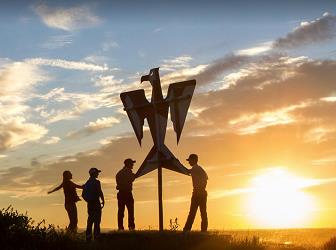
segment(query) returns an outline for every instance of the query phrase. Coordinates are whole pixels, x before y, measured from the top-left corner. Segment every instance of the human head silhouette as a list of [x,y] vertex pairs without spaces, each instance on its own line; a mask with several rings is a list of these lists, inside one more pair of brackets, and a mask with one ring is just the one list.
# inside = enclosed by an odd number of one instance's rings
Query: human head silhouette
[[186,159],[189,163],[192,167],[193,166],[197,164],[198,160],[198,155],[196,154],[190,154],[188,158],[189,159]]
[[92,177],[97,178],[99,174],[101,171],[101,170],[96,169],[98,168],[93,167],[92,168],[91,167],[89,171],[90,177]]
[[72,173],[69,171],[67,170],[63,172],[63,181],[68,181],[72,179]]
[[132,158],[128,158],[124,160],[124,166],[129,168],[132,169],[134,165],[134,163],[137,161],[130,159]]

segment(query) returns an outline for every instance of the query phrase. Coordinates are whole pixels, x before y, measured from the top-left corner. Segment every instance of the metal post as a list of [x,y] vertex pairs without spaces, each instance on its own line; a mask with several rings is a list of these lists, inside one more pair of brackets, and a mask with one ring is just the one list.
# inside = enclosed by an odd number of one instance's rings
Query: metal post
[[161,163],[158,168],[158,190],[159,208],[159,231],[163,231],[163,209],[162,192],[162,168]]

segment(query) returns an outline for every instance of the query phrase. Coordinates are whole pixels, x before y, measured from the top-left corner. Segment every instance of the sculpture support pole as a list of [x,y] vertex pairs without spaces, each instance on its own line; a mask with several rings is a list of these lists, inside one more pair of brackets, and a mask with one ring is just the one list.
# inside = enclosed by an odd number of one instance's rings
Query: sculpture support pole
[[162,168],[161,163],[158,168],[158,189],[159,207],[159,231],[163,231],[163,209],[162,192]]

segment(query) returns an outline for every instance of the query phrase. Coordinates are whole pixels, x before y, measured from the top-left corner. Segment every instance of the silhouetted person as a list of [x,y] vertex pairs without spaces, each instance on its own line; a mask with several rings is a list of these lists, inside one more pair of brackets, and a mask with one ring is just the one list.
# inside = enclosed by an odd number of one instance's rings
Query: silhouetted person
[[116,185],[117,183],[116,189],[119,191],[117,195],[118,203],[118,230],[124,230],[123,222],[125,207],[126,205],[128,212],[128,226],[129,230],[135,230],[134,215],[134,201],[132,193],[132,184],[135,178],[135,174],[132,172],[133,166],[136,161],[129,158],[124,161],[124,167],[117,173],[116,178]]
[[82,189],[84,187],[76,184],[71,181],[72,177],[72,173],[69,171],[64,171],[63,174],[63,181],[59,186],[52,190],[48,192],[48,194],[52,193],[59,190],[59,189],[63,188],[65,199],[65,208],[68,214],[69,220],[70,222],[68,226],[67,231],[72,233],[76,233],[77,229],[77,225],[78,221],[77,212],[76,202],[80,200],[76,192],[76,188]]
[[100,225],[102,212],[102,208],[104,207],[105,202],[103,193],[101,187],[100,181],[96,179],[101,171],[96,168],[91,168],[89,171],[90,177],[86,183],[84,184],[82,196],[87,203],[88,215],[86,234],[86,240],[91,242],[92,236],[92,226],[94,225],[93,235],[95,239],[99,238],[100,232]]
[[183,231],[190,231],[197,211],[198,207],[200,207],[201,219],[202,219],[201,226],[201,231],[207,231],[208,224],[206,207],[207,199],[207,195],[206,188],[208,177],[206,173],[202,167],[198,165],[198,156],[195,154],[190,154],[187,160],[192,167],[189,171],[192,178],[193,190],[189,214],[185,225]]

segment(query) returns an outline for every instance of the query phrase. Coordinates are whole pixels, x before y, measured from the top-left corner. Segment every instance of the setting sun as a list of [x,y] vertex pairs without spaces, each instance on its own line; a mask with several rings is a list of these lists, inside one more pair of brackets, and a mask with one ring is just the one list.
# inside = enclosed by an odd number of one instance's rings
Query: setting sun
[[280,228],[302,227],[312,220],[311,212],[315,208],[316,204],[314,197],[304,192],[302,189],[310,185],[312,185],[311,180],[304,179],[293,175],[285,169],[281,168],[276,168],[270,170],[265,173],[255,177],[252,181],[252,194],[248,197],[247,204],[248,213],[254,223],[260,227],[276,227]]

